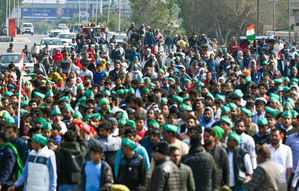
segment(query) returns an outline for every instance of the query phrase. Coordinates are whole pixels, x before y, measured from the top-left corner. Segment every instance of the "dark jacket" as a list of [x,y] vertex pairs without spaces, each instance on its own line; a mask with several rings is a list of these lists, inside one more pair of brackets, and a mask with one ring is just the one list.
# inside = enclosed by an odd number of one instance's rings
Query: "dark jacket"
[[[277,66],[278,64],[277,68],[278,67],[280,71],[282,76],[285,77],[289,74],[287,72],[288,68],[286,65],[285,64],[286,61],[287,63],[287,60],[281,61],[283,60],[278,60]],[[282,65],[284,65],[285,65],[284,68],[284,71]]]
[[[148,67],[152,68],[153,60],[148,60],[145,64],[143,70],[143,74],[146,74],[146,68]],[[159,63],[155,61],[154,70],[157,74],[158,73],[159,67]]]
[[229,164],[227,153],[222,147],[216,144],[211,154],[212,155],[215,162],[216,168],[217,166],[216,174],[213,175],[213,189],[215,189],[219,190],[222,185],[226,185],[229,186],[230,177]]
[[8,147],[4,147],[0,149],[0,185],[7,185],[9,186],[13,184],[13,181],[14,167],[16,163],[16,155],[12,149]]
[[181,161],[192,169],[196,186],[196,191],[208,191],[212,190],[212,178],[213,172],[214,174],[216,170],[215,163],[212,156],[209,153],[203,152],[203,149],[199,147],[191,147],[188,154],[183,156]]
[[151,181],[149,187],[149,191],[180,191],[180,172],[177,166],[171,161],[169,157],[165,157],[155,162],[155,168],[153,172],[151,177]]
[[126,186],[132,191],[138,191],[145,190],[146,186],[146,168],[144,158],[140,155],[135,152],[134,153],[129,160],[128,160],[126,156],[122,157],[119,165],[118,174],[116,182],[119,184],[122,184]]
[[[110,191],[113,183],[114,183],[112,171],[110,166],[104,161],[102,161],[101,174],[100,184],[101,186],[99,191]],[[86,163],[85,163],[82,168],[81,175],[81,191],[85,191],[85,189],[86,181],[85,183],[86,177],[85,170]]]
[[84,140],[82,136],[77,136],[76,141],[78,142],[65,142],[61,144],[61,149],[57,150],[55,154],[56,154],[57,175],[58,177],[57,184],[60,185],[64,185],[75,184],[69,180],[67,164],[69,162],[67,158],[67,155],[70,154],[74,155],[80,152],[84,155],[85,155],[87,151],[87,147]]
[[196,190],[195,185],[194,179],[192,171],[190,167],[184,164],[179,164],[180,176],[180,191],[194,191]]
[[[249,153],[245,150],[238,147],[237,146],[234,150],[233,155],[234,173],[235,183],[235,187],[236,189],[240,188],[243,184],[244,179],[241,177],[239,177],[239,172],[243,172],[245,174],[246,171],[244,162],[243,161],[245,155]],[[227,153],[229,150],[230,149],[227,149]]]
[[15,138],[11,140],[11,143],[15,146],[22,161],[23,165],[24,166],[27,160],[28,154],[28,150],[27,145],[23,140],[18,137],[15,137]]

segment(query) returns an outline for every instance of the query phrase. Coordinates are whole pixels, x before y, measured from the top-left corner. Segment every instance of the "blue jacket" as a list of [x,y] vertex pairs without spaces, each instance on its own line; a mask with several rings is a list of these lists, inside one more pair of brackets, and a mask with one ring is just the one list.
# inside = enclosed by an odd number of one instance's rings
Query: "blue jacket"
[[251,73],[251,78],[254,83],[255,81],[255,84],[259,84],[263,79],[262,74],[259,72],[254,72],[256,73]]
[[219,65],[216,60],[210,61],[210,59],[207,63],[209,73],[210,72],[218,72],[218,69]]
[[132,53],[134,52],[130,53],[129,58],[130,62],[133,62],[134,61],[134,57],[137,56],[138,57],[138,61],[141,62],[141,58],[139,53],[138,52],[134,53]]
[[27,145],[23,140],[18,137],[15,137],[15,138],[11,140],[11,142],[16,148],[23,164],[24,166],[27,160],[28,154],[28,149]]
[[171,44],[172,46],[173,42],[173,41],[171,37],[166,37],[165,42],[166,45],[170,45]]
[[14,174],[14,168],[16,161],[16,156],[14,152],[11,148],[7,147],[2,147],[4,148],[0,149],[0,185],[12,185],[13,183],[13,179],[12,175]]
[[103,77],[103,71],[100,73],[99,74],[97,70],[93,75],[94,84],[99,84],[100,81]]

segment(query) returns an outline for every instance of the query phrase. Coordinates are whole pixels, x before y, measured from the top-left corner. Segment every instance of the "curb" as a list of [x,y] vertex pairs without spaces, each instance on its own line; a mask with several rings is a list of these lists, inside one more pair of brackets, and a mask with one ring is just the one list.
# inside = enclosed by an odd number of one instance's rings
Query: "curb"
[[29,37],[0,37],[0,42],[29,42],[31,41],[27,38]]

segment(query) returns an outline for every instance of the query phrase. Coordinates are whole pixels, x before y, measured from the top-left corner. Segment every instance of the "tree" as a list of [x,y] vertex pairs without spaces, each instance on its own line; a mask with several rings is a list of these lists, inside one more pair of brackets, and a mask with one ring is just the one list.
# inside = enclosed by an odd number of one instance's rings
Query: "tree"
[[72,25],[72,22],[68,19],[60,19],[58,23],[57,22],[57,26],[59,24],[66,24],[68,26]]
[[[135,24],[136,26],[140,26],[142,24],[150,25],[152,29],[153,28],[168,29],[172,27],[173,25],[174,20],[173,13],[174,15],[173,9],[175,5],[175,0],[155,0],[157,1],[150,0],[129,0],[131,5],[132,14],[131,16],[131,20],[136,23]],[[148,22],[149,23],[144,23],[144,22]]]
[[[210,36],[218,36],[219,38],[220,44],[227,44],[229,39],[233,36],[244,36],[245,34],[246,28],[252,24],[257,24],[257,1],[253,0],[249,1],[245,0],[176,0],[180,9],[179,16],[182,20],[182,26],[186,31],[187,33],[196,32],[197,34],[204,33],[208,34]],[[265,0],[260,0],[260,17],[259,28],[262,29],[262,25],[268,24],[272,24],[272,3]],[[286,7],[286,0],[282,0],[276,3],[276,26],[287,26],[285,13]]]
[[[0,26],[4,26],[6,22],[6,0],[2,0],[0,4]],[[13,5],[14,1],[13,0],[8,0],[8,2],[10,1],[10,12],[12,15]],[[19,1],[20,6],[22,3],[22,1],[20,0]],[[18,1],[15,1],[15,2],[17,6]],[[10,17],[9,14],[8,17]]]

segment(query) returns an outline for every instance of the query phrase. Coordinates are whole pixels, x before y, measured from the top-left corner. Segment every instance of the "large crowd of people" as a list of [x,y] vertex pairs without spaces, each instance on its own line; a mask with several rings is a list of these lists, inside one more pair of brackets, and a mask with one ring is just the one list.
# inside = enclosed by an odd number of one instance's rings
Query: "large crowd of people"
[[[299,133],[298,114],[299,110],[298,85],[299,54],[294,39],[291,43],[276,36],[274,41],[260,40],[247,41],[246,50],[241,50],[237,38],[232,38],[229,44],[222,48],[217,47],[218,42],[209,38],[204,34],[197,36],[194,32],[189,36],[179,35],[163,37],[159,30],[143,24],[137,28],[133,22],[123,41],[117,44],[114,36],[109,40],[104,32],[95,33],[90,39],[82,30],[70,44],[71,49],[56,50],[54,55],[50,55],[48,46],[41,48],[35,42],[31,50],[27,45],[23,51],[28,58],[35,60],[34,73],[24,75],[12,62],[0,80],[0,191],[24,190],[29,191],[80,191],[187,191],[293,191],[298,189],[299,171]],[[6,52],[15,52],[13,43]],[[62,70],[62,63],[67,63],[67,71]],[[88,46],[82,54],[84,45]]]

